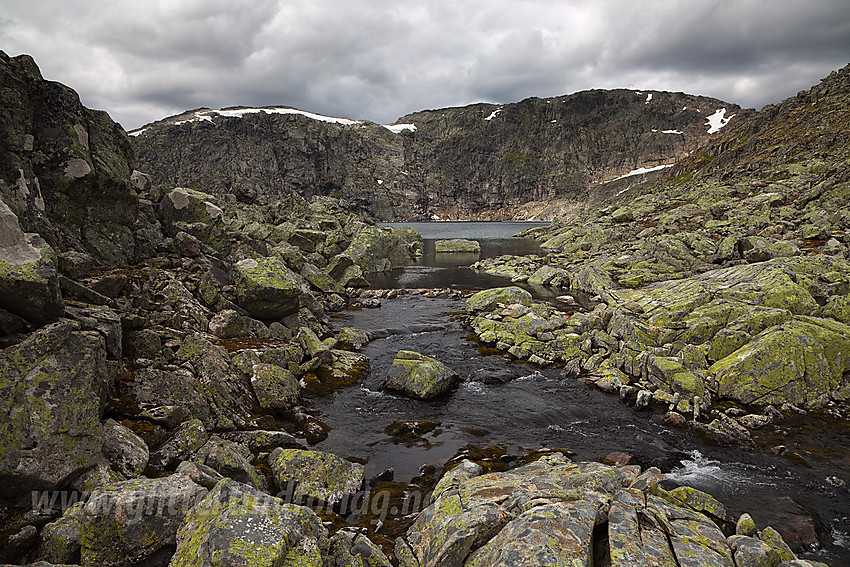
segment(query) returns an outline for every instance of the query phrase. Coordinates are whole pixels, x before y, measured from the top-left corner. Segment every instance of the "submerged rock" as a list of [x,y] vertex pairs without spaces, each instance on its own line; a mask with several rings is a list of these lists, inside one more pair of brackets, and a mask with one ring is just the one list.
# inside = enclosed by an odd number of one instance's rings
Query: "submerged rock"
[[400,391],[412,397],[423,399],[428,399],[436,397],[446,392],[459,381],[459,375],[439,361],[433,358],[411,351],[399,351],[394,359],[384,383],[384,388]]

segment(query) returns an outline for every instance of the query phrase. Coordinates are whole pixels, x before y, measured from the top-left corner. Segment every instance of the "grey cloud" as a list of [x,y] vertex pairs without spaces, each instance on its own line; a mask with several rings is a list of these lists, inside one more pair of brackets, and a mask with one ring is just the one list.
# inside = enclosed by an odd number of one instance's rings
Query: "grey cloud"
[[61,81],[77,89],[86,104],[107,110],[128,129],[194,107],[286,104],[314,112],[386,122],[416,110],[478,102],[510,102],[531,96],[554,96],[591,88],[631,87],[703,94],[754,107],[777,101],[811,85],[846,61],[850,48],[850,5],[844,0],[810,0],[804,3],[767,0],[659,0],[654,2],[570,0],[464,0],[373,0],[365,3],[340,0],[190,0],[178,3],[161,0],[133,3],[99,0],[61,1],[7,0],[10,15],[0,20],[0,36],[7,52],[33,54],[47,78]]

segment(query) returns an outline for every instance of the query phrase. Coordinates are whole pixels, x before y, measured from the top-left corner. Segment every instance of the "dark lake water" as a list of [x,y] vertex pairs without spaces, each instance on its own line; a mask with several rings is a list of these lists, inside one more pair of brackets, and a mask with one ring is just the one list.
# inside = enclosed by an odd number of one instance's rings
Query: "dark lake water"
[[[384,223],[384,226],[403,227],[413,227],[424,239],[424,252],[423,256],[403,270],[369,276],[371,286],[378,289],[411,288],[434,288],[481,289],[509,285],[507,279],[473,271],[468,267],[478,260],[505,255],[545,254],[538,242],[530,239],[513,236],[526,229],[547,226],[548,222],[448,222]],[[480,253],[435,253],[435,240],[462,238],[478,241],[481,247]],[[551,293],[544,289],[538,289],[537,294]]]
[[[850,426],[811,414],[782,425],[782,430],[756,434],[759,449],[744,449],[707,445],[686,430],[664,427],[660,412],[636,411],[621,403],[616,395],[606,394],[577,380],[563,378],[558,367],[539,369],[521,361],[512,361],[480,347],[461,323],[462,301],[401,294],[398,299],[384,300],[381,308],[345,312],[334,326],[351,326],[375,332],[383,337],[372,342],[362,351],[370,358],[372,373],[362,384],[312,401],[319,417],[334,429],[317,447],[365,460],[368,478],[392,467],[397,481],[406,482],[418,475],[422,465],[442,465],[465,446],[500,446],[510,454],[521,455],[544,447],[568,449],[580,460],[601,460],[614,450],[632,454],[639,465],[661,467],[670,485],[685,484],[707,491],[720,499],[735,515],[750,511],[758,524],[780,527],[800,515],[813,518],[820,546],[810,557],[836,565],[850,565]],[[508,284],[504,278],[486,278],[462,265],[467,259],[442,258],[433,253],[433,238],[479,238],[484,254],[521,253],[498,250],[536,250],[536,244],[500,234],[485,239],[486,231],[512,231],[522,223],[422,223],[427,252],[420,262],[390,276],[383,287],[449,287],[476,289]],[[441,399],[430,401],[412,400],[383,390],[381,386],[396,353],[404,348],[435,357],[457,371],[465,379],[456,390]],[[440,426],[414,443],[400,443],[384,431],[388,425],[396,421],[438,421]],[[769,451],[777,445],[784,445],[800,459]]]

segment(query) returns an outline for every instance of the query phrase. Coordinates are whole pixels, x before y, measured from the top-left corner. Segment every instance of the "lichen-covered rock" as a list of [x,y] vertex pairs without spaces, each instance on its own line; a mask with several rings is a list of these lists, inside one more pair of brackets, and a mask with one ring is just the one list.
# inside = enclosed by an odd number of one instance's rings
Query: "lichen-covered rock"
[[98,489],[90,497],[84,507],[80,518],[81,532],[81,566],[88,567],[129,566],[144,560],[163,563],[171,554],[176,541],[177,530],[187,513],[207,495],[207,491],[184,474],[176,474],[168,477],[156,479],[135,479]]
[[194,368],[197,388],[203,396],[211,411],[216,429],[231,430],[244,427],[249,419],[256,401],[249,381],[242,373],[232,366],[232,362],[225,350],[212,344],[202,334],[195,334],[186,337],[175,355],[180,362],[188,361]]
[[336,335],[336,348],[346,350],[359,351],[371,341],[370,334],[366,331],[350,327],[342,327]]
[[289,504],[246,485],[225,478],[187,514],[177,534],[177,549],[169,563],[169,567],[213,567],[218,565],[269,567],[285,566],[324,567],[323,557],[329,548],[327,533],[319,517],[310,508]]
[[422,249],[422,239],[412,228],[390,228],[375,226],[365,228],[358,233],[350,245],[345,251],[345,255],[351,258],[355,264],[361,268],[363,273],[379,273],[402,267],[407,264],[417,251]]
[[261,408],[265,409],[284,410],[292,408],[300,401],[300,386],[297,380],[289,370],[276,365],[261,363],[254,365],[251,383]]
[[57,258],[52,248],[37,234],[24,234],[19,225],[17,217],[1,199],[0,202],[0,307],[36,325],[42,325],[64,315],[64,305],[60,291],[57,269]]
[[316,451],[293,449],[277,449],[269,457],[269,465],[279,488],[296,499],[307,499],[317,502],[337,503],[344,497],[359,491],[364,479],[364,467],[360,464],[351,462],[332,454]]
[[113,469],[126,478],[132,478],[141,474],[147,465],[150,455],[147,445],[141,438],[128,428],[109,418],[104,424],[104,434],[103,453],[109,461]]
[[236,443],[213,435],[196,453],[193,459],[210,467],[225,477],[231,478],[241,483],[250,485],[263,490],[267,490],[267,481],[251,463],[252,455],[247,448]]
[[521,288],[514,286],[489,289],[478,292],[467,299],[466,304],[466,311],[473,313],[491,311],[497,308],[499,304],[506,305],[518,304],[526,306],[531,305],[532,299],[531,293]]
[[299,298],[303,292],[294,275],[278,257],[244,259],[233,266],[233,276],[238,304],[254,317],[265,321],[278,320],[297,311],[300,307]]
[[[591,532],[596,516],[597,500],[605,501],[605,495],[630,484],[638,476],[633,468],[616,468],[594,463],[572,463],[560,454],[545,456],[531,464],[506,472],[475,476],[462,481],[457,487],[446,490],[425,510],[421,512],[407,532],[407,540],[421,567],[448,565],[462,565],[476,558],[475,550],[479,549],[481,565],[495,559],[513,561],[503,564],[544,565],[565,553],[573,553],[576,548],[588,550],[590,538],[586,528],[576,528],[589,524]],[[532,541],[524,544],[520,535],[527,529],[529,534],[535,526],[542,530]],[[557,527],[550,520],[570,516],[577,520],[576,524]],[[539,561],[534,555],[515,553],[521,550],[529,551],[531,547],[541,553]],[[543,533],[548,530],[555,530],[557,541],[549,540]],[[568,511],[562,507],[571,503],[580,503]],[[583,535],[581,541],[575,543],[576,530]],[[543,505],[538,518],[534,510]],[[557,513],[549,507],[558,503]],[[511,526],[504,535],[500,534],[506,526]]]
[[102,460],[103,430],[100,419],[105,401],[112,387],[112,378],[106,367],[104,339],[96,333],[76,331],[74,322],[62,320],[36,331],[20,344],[6,350],[0,358],[0,421],[0,494],[12,495],[24,490],[41,489],[54,490]]
[[165,226],[171,228],[176,233],[179,229],[179,223],[194,224],[201,223],[208,226],[214,223],[223,223],[224,216],[223,211],[218,207],[214,196],[189,188],[177,187],[165,195],[159,205],[159,212]]
[[478,241],[458,238],[459,239],[449,239],[437,240],[435,243],[435,253],[476,253],[480,252],[480,245]]
[[762,332],[750,343],[711,366],[710,371],[717,377],[719,394],[746,404],[759,404],[763,405],[787,403],[809,405],[816,403],[819,398],[829,395],[844,384],[844,375],[850,367],[850,327],[831,320],[806,317],[798,317],[793,320]]
[[67,509],[60,518],[46,525],[41,532],[41,538],[42,542],[38,554],[38,559],[53,564],[79,564],[81,557],[81,544],[80,539],[82,527],[80,523],[83,513],[84,502],[78,502]]
[[68,306],[65,313],[70,318],[81,323],[83,329],[99,332],[104,338],[108,356],[118,359],[122,358],[123,348],[123,331],[120,317],[115,311],[106,307],[93,307],[81,308]]
[[186,417],[198,418],[205,427],[211,429],[216,427],[217,420],[213,409],[200,389],[193,374],[185,368],[175,368],[171,371],[153,368],[141,368],[133,372],[131,376],[116,383],[117,398],[122,402],[122,411],[130,417],[142,415],[169,428],[177,427]]
[[339,530],[330,540],[329,545],[330,549],[329,554],[333,559],[335,567],[391,567],[392,564],[380,548],[367,537],[361,534],[357,534],[346,530]]
[[182,461],[190,458],[192,454],[203,446],[210,437],[200,420],[193,419],[185,422],[178,428],[164,444],[151,454],[149,461],[149,465],[156,470],[173,469]]
[[230,309],[226,309],[221,311],[211,318],[209,324],[209,332],[222,339],[228,339],[243,336],[248,333],[242,316],[237,311]]
[[398,352],[384,382],[384,388],[400,391],[409,396],[421,399],[430,399],[445,393],[460,380],[458,374],[436,359],[411,351],[402,351]]

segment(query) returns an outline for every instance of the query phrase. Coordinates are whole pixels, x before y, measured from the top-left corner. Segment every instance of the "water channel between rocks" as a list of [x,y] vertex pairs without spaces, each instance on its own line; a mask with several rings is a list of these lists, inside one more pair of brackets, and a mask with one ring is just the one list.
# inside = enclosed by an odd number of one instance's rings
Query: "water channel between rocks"
[[[351,326],[376,333],[379,337],[362,350],[371,361],[371,374],[362,384],[328,396],[314,398],[313,407],[333,430],[317,448],[366,461],[367,478],[392,467],[397,481],[405,482],[418,475],[422,465],[442,465],[465,446],[502,446],[509,454],[522,455],[543,447],[568,449],[577,460],[602,460],[613,451],[629,452],[642,467],[659,466],[671,484],[686,484],[713,494],[735,515],[749,511],[760,526],[770,525],[804,539],[813,524],[820,546],[811,557],[839,565],[850,564],[850,425],[810,415],[755,435],[760,448],[751,450],[707,445],[683,429],[664,427],[659,412],[635,411],[619,401],[616,395],[606,394],[578,380],[562,378],[560,367],[538,368],[521,361],[511,361],[494,351],[481,348],[462,325],[463,301],[401,293],[397,299],[384,300],[380,308],[344,312],[334,326]],[[408,223],[426,237],[425,254],[415,266],[370,280],[374,288],[446,288],[475,290],[510,284],[507,280],[477,273],[467,267],[477,259],[505,254],[541,253],[535,242],[508,236],[535,223]],[[459,373],[465,380],[451,394],[434,401],[413,400],[382,390],[382,383],[397,351],[404,349],[435,357]],[[441,425],[412,442],[396,442],[384,429],[394,421],[436,421]],[[481,255],[434,254],[435,238],[470,238],[481,242]],[[556,290],[533,289],[539,301],[557,296]],[[790,452],[776,455],[769,448],[783,444]]]

